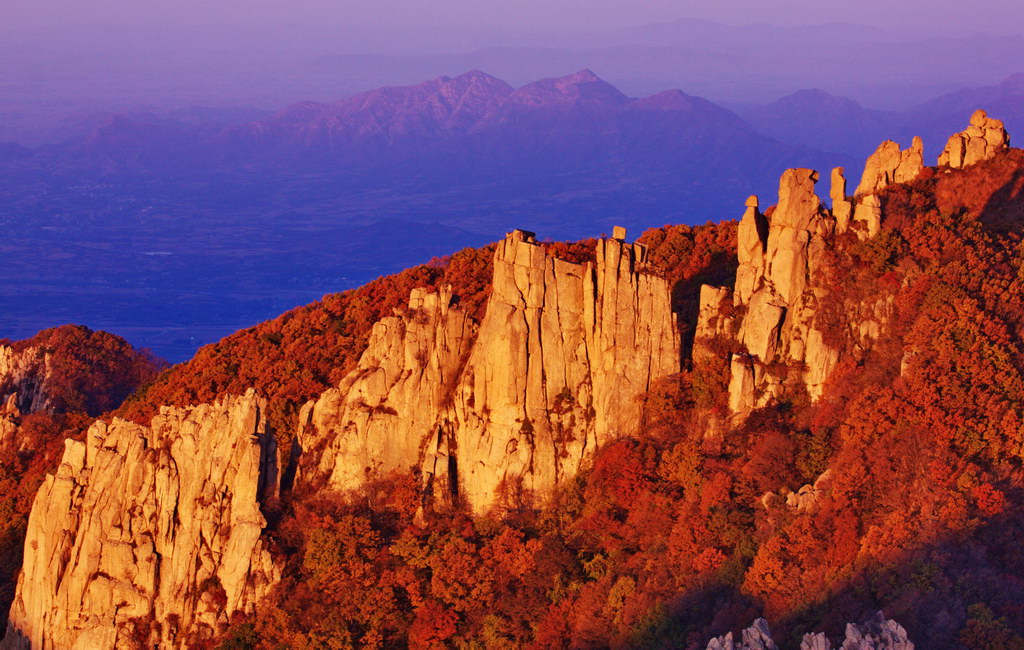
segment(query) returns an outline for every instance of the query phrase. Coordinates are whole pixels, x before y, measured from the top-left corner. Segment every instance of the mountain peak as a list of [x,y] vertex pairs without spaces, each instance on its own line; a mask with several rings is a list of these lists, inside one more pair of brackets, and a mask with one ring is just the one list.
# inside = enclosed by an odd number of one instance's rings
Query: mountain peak
[[588,68],[584,68],[575,73],[564,78],[572,81],[576,83],[603,82],[593,71]]
[[520,102],[532,105],[548,103],[593,104],[602,104],[616,106],[628,103],[630,99],[614,86],[603,80],[589,69],[583,69],[575,73],[561,77],[544,79],[524,86],[515,92],[516,97]]
[[846,97],[831,94],[819,88],[811,88],[798,90],[774,101],[769,105],[780,106],[788,106],[794,108],[806,108],[825,107],[853,109],[861,109],[860,105],[855,101]]

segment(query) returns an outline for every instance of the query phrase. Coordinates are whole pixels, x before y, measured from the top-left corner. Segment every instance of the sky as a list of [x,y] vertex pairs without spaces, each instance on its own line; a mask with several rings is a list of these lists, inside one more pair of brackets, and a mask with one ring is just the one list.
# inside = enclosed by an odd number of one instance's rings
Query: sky
[[[241,106],[275,110],[299,100],[332,101],[382,85],[401,85],[478,68],[519,84],[588,67],[630,93],[642,94],[678,87],[716,101],[769,101],[801,88],[820,87],[881,108],[903,107],[968,84],[995,84],[1016,68],[1018,41],[1024,33],[1024,0],[988,0],[983,11],[961,0],[443,0],[0,0],[0,139],[35,144],[60,140],[79,132],[49,126],[82,113],[203,106]],[[799,46],[763,64],[789,76],[782,80],[756,69],[729,70],[729,63],[763,46]],[[733,27],[772,25],[786,29],[731,30],[727,42],[703,24],[694,29],[637,29],[688,19],[712,21]],[[712,54],[704,68],[653,53],[663,46]],[[913,43],[899,54],[917,63],[898,69],[878,46],[897,41]],[[917,48],[918,42],[938,35],[965,40],[954,48],[938,41]],[[814,75],[804,74],[809,58],[832,59]],[[941,79],[935,79],[937,54],[949,53]],[[1013,35],[1008,44],[997,38],[965,39],[980,33]],[[488,55],[503,47],[518,53],[498,60]],[[816,29],[811,26],[837,23],[866,26]],[[544,53],[549,48],[562,52],[557,61]],[[646,53],[629,50],[637,44],[650,48]],[[912,94],[898,97],[908,85],[916,86]],[[847,41],[838,55],[837,36]]]
[[694,1],[664,0],[177,0],[4,0],[0,15],[3,32],[86,24],[176,26],[226,23],[240,29],[272,25],[333,26],[372,25],[403,30],[441,26],[465,29],[605,29],[687,18],[699,18],[737,25],[761,22],[780,25],[799,25],[845,22],[948,35],[966,31],[1017,32],[1024,30],[1024,4],[1018,0],[988,0],[981,12],[974,3],[955,0],[733,0]]

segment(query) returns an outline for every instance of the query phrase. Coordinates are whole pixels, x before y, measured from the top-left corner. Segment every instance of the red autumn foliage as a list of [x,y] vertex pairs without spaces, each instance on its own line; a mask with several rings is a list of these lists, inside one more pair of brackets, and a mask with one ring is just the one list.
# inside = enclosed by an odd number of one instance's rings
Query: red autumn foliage
[[[52,409],[61,413],[84,413],[97,416],[119,406],[125,398],[140,386],[151,381],[167,364],[146,351],[137,350],[119,336],[77,325],[66,325],[45,330],[30,338],[12,343],[0,340],[0,344],[9,344],[17,354],[32,349],[41,357],[47,357],[45,378],[39,378]],[[12,378],[0,379],[0,398],[17,388],[9,384]]]

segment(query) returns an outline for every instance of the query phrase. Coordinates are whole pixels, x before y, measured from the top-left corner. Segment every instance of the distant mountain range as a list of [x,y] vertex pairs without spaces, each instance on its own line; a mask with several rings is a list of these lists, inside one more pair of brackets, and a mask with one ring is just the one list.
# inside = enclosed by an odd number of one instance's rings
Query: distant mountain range
[[1005,122],[1010,133],[1024,134],[1024,72],[1010,76],[998,85],[967,88],[943,95],[902,112],[871,110],[851,99],[831,95],[820,89],[802,90],[765,105],[736,105],[731,107],[758,132],[785,142],[862,157],[872,152],[879,142],[895,136],[907,142],[916,134],[924,139],[929,157],[942,149],[949,134],[962,129],[966,117],[979,108],[983,108]]
[[850,96],[869,107],[903,111],[921,102],[968,85],[995,83],[1019,70],[1024,37],[973,33],[925,38],[898,31],[841,23],[788,27],[769,25],[732,26],[705,20],[688,19],[602,33],[590,39],[575,39],[562,46],[494,45],[457,53],[409,56],[344,53],[319,56],[313,69],[369,87],[477,68],[518,84],[576,69],[590,68],[629,94],[649,94],[665,88],[678,87],[720,103],[763,104],[805,88],[820,88],[831,94]]
[[406,86],[382,87],[332,103],[300,102],[273,114],[245,110],[143,111],[83,119],[83,134],[60,143],[31,148],[0,144],[0,228],[4,229],[5,284],[0,289],[0,331],[16,338],[48,326],[70,321],[114,329],[174,360],[190,355],[195,345],[323,294],[471,245],[492,241],[513,227],[525,228],[554,239],[577,239],[624,225],[632,232],[667,223],[695,223],[739,216],[736,196],[774,195],[780,170],[791,167],[829,168],[843,164],[855,181],[865,155],[913,120],[924,129],[930,163],[947,135],[962,128],[973,109],[984,106],[1014,129],[1021,122],[1020,75],[1001,84],[943,96],[909,113],[875,111],[823,91],[803,91],[763,106],[738,105],[727,108],[674,89],[635,99],[586,69],[573,74],[515,86],[478,70]]
[[[87,167],[115,172],[252,167],[309,171],[328,168],[355,174],[372,183],[382,175],[407,181],[412,176],[447,185],[464,183],[467,179],[509,181],[523,174],[583,174],[579,181],[586,184],[586,176],[651,174],[711,183],[756,186],[761,176],[785,162],[821,162],[822,156],[809,149],[774,141],[757,133],[737,115],[710,102],[673,89],[640,99],[631,99],[587,69],[568,76],[537,81],[517,88],[477,70],[453,78],[441,77],[415,85],[374,89],[335,103],[302,102],[258,120],[227,126],[217,123],[192,124],[145,114],[114,115],[75,142],[38,148],[37,156],[59,166]],[[742,157],[719,155],[723,151],[745,151]]]

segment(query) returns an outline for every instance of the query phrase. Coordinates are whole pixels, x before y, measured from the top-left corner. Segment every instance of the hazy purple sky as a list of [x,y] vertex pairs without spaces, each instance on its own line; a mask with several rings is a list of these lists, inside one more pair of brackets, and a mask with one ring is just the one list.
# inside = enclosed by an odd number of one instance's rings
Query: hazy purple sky
[[762,22],[784,25],[799,25],[829,22],[846,22],[948,34],[966,30],[1021,32],[1024,24],[1024,3],[1019,0],[988,0],[981,10],[976,3],[957,0],[712,0],[700,2],[671,0],[174,0],[3,0],[0,22],[10,29],[72,23],[94,22],[182,24],[229,23],[244,25],[275,23],[352,25],[369,24],[405,28],[430,25],[481,28],[497,26],[526,28],[541,27],[607,28],[673,20],[686,17],[708,19],[735,25]]
[[[906,107],[960,87],[997,84],[1024,64],[1024,0],[987,0],[983,10],[966,0],[471,0],[0,0],[0,138],[41,144],[70,136],[49,126],[80,112],[199,106],[240,106],[276,109],[299,100],[331,101],[386,84],[408,84],[478,68],[517,84],[589,68],[631,94],[648,94],[676,87],[714,100],[763,103],[803,88],[818,87],[881,108]],[[664,25],[687,19],[715,21],[728,28],[691,23]],[[867,26],[815,28],[811,26],[836,23]]]

